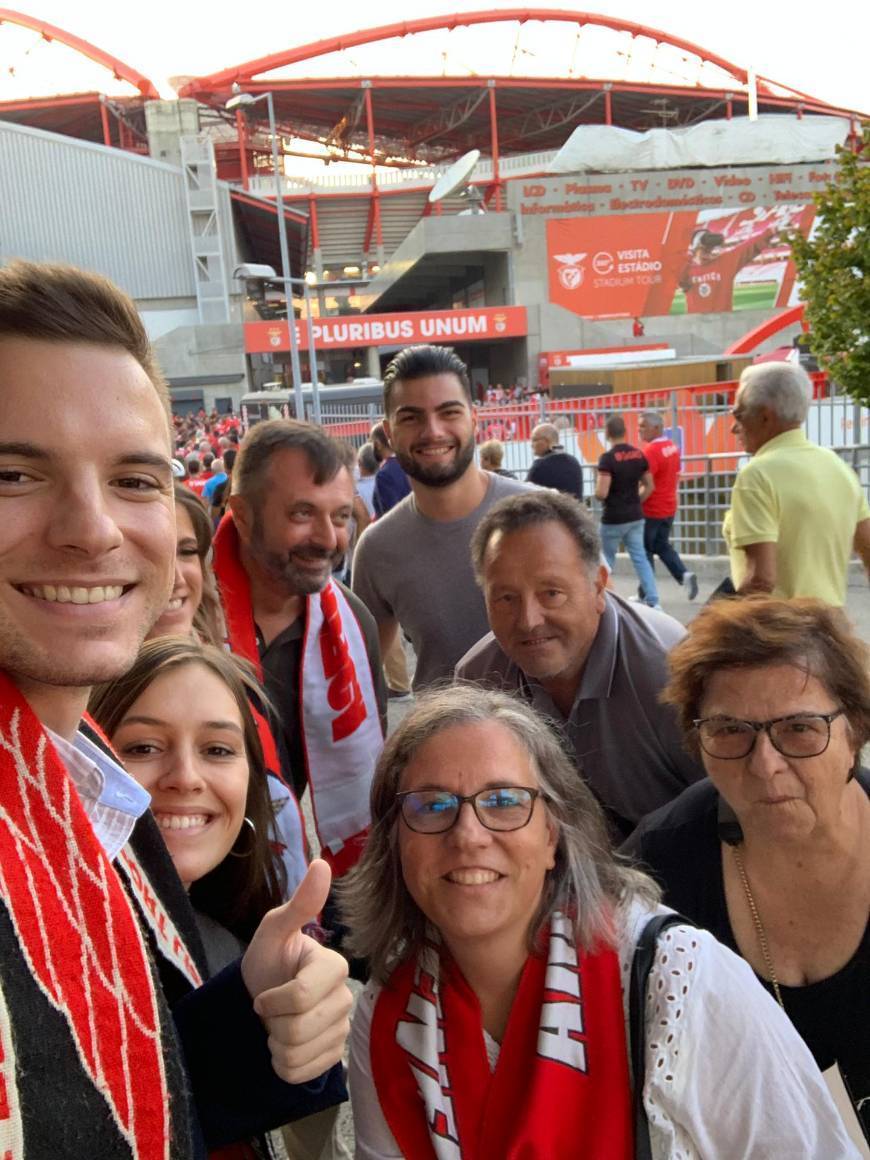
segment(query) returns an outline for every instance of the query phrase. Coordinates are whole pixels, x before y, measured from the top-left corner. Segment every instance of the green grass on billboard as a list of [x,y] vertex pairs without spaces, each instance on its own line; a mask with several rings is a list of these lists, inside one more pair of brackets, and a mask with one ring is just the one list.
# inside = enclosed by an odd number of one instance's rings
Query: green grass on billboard
[[[775,306],[779,283],[773,280],[762,282],[739,283],[734,287],[732,303],[732,310],[736,311],[748,309],[770,309]],[[669,315],[679,315],[687,313],[685,292],[678,288],[675,294],[669,311]]]

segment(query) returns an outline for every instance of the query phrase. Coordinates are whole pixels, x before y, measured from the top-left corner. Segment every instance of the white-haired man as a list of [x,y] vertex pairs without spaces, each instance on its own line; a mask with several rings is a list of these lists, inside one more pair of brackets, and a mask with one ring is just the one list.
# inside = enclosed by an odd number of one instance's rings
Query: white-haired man
[[805,371],[793,363],[769,362],[744,369],[733,408],[734,432],[752,458],[738,474],[722,530],[731,555],[732,580],[738,594],[769,593],[779,597],[811,596],[836,606],[845,604],[848,563],[854,547],[870,574],[870,509],[856,474],[832,451],[812,443],[802,431],[811,396],[811,383]]

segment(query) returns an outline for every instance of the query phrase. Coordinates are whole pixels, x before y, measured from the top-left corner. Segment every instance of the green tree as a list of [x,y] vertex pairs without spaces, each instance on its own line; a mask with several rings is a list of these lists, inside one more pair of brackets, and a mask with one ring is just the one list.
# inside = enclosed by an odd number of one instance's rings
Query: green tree
[[838,179],[813,197],[818,211],[816,230],[811,240],[797,234],[789,238],[802,288],[806,321],[810,324],[809,345],[820,364],[843,391],[859,402],[870,403],[870,162],[870,125],[865,125],[863,136],[863,155],[846,148],[838,149]]

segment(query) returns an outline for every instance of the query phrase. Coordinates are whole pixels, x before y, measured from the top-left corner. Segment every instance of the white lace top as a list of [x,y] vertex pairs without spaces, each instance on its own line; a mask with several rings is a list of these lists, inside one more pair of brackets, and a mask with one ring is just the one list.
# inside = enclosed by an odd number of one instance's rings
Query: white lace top
[[[817,1066],[787,1017],[757,981],[750,967],[707,932],[677,925],[661,934],[646,997],[646,1067],[644,1094],[654,1160],[858,1160],[860,1155],[848,1138]],[[372,1014],[380,987],[371,983],[360,998],[351,1033],[349,1077],[359,1160],[393,1160],[402,1156],[381,1112],[371,1073],[368,1047]],[[623,912],[619,949],[627,1037],[628,1033],[628,980],[636,943],[644,924],[656,911],[636,902]],[[492,1067],[498,1055],[490,1053]]]

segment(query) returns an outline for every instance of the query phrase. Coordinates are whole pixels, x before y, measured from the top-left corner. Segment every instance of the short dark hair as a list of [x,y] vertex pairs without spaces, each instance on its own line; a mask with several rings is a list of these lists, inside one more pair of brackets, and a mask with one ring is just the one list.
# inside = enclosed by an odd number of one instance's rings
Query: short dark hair
[[372,427],[370,433],[370,441],[375,458],[378,464],[382,463],[388,456],[390,449],[390,445],[382,422],[377,422]]
[[270,462],[275,454],[287,450],[297,450],[303,453],[311,469],[315,484],[319,486],[333,479],[345,465],[336,442],[317,426],[296,420],[276,419],[257,423],[248,432],[241,445],[233,474],[233,492],[252,503],[259,498]]
[[20,338],[50,342],[68,342],[122,348],[134,358],[150,380],[168,416],[170,412],[170,398],[167,382],[157,363],[146,331],[132,299],[105,277],[64,264],[15,261],[0,269],[0,338]]
[[378,462],[372,442],[365,442],[359,449],[357,458],[360,469],[368,476],[372,476],[377,472],[378,466]]
[[716,601],[706,606],[688,626],[688,635],[669,653],[670,680],[660,699],[676,707],[685,737],[696,743],[693,721],[701,716],[701,706],[709,679],[720,670],[791,664],[819,680],[843,709],[858,751],[870,738],[870,650],[851,628],[842,610],[807,597],[779,601],[763,595],[747,598]]
[[392,359],[384,373],[384,409],[387,416],[391,413],[393,393],[396,384],[415,380],[433,375],[452,374],[458,379],[469,404],[473,402],[467,366],[456,354],[452,348],[430,345],[419,345],[405,348]]
[[601,541],[593,520],[585,506],[572,496],[547,489],[540,489],[509,496],[495,503],[477,526],[471,542],[472,563],[478,584],[483,584],[485,554],[490,541],[497,532],[506,535],[531,526],[552,522],[560,523],[575,541],[582,560],[591,574],[601,563]]
[[231,473],[234,467],[239,451],[229,448],[224,453],[222,457],[225,471],[228,476]]
[[195,456],[191,456],[187,459],[186,464],[187,472],[189,476],[195,476],[199,474],[201,469],[201,464],[199,459]]
[[624,438],[626,434],[626,426],[623,418],[619,415],[609,415],[606,421],[605,428],[606,436],[610,439]]
[[211,453],[208,453],[203,456],[202,465],[205,471],[209,471],[211,468],[215,460],[215,456]]

